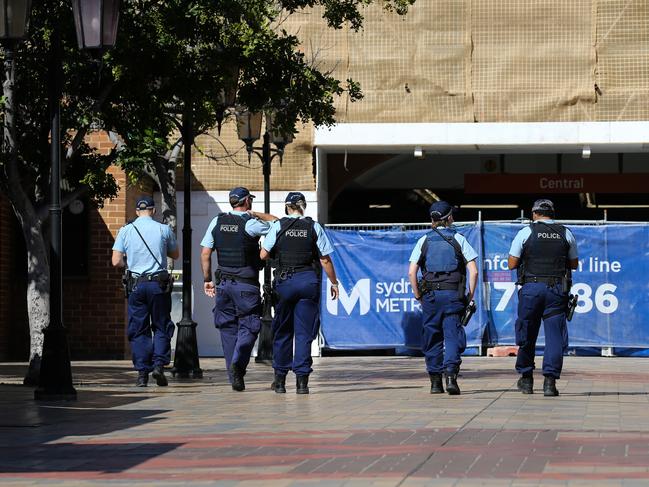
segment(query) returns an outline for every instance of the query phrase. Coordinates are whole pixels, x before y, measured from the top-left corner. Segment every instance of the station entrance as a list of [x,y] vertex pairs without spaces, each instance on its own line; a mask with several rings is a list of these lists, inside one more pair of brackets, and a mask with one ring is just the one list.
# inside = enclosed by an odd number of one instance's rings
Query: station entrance
[[565,220],[649,221],[649,144],[643,141],[649,125],[643,122],[623,123],[596,123],[450,124],[346,124],[316,134],[316,162],[320,219],[330,224],[354,223],[421,222],[427,220],[427,208],[437,199],[446,200],[460,209],[457,220],[511,220],[530,216],[530,208],[535,199],[546,197],[554,200],[558,218]]

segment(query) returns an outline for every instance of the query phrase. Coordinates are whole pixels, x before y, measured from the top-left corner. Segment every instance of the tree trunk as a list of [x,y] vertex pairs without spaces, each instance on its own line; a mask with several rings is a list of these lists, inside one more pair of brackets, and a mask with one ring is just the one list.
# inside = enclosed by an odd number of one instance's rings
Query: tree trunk
[[44,337],[43,330],[49,325],[50,317],[50,281],[47,246],[43,237],[40,223],[33,223],[29,226],[23,225],[23,230],[27,251],[27,274],[28,278],[27,289],[27,305],[30,333],[30,353],[28,370],[24,380],[24,384],[34,386],[38,384]]

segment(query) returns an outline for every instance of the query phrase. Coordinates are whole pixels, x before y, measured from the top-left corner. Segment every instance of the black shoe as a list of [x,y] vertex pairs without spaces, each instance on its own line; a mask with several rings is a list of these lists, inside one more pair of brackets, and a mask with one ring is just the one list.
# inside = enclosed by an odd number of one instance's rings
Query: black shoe
[[533,376],[521,376],[518,380],[517,387],[520,392],[524,394],[533,394]]
[[276,393],[286,393],[285,383],[286,377],[285,375],[281,375],[276,372],[275,371],[274,380],[271,387]]
[[299,394],[309,394],[308,381],[309,376],[307,375],[304,375],[300,376],[296,376],[296,393]]
[[431,385],[430,394],[437,394],[444,393],[442,375],[438,373],[429,373]]
[[459,395],[460,393],[460,389],[457,383],[457,374],[447,374],[446,377],[446,390],[449,395]]
[[556,379],[553,377],[546,376],[544,382],[543,390],[544,392],[544,396],[557,396],[560,394],[559,393],[556,387]]
[[232,383],[231,385],[233,390],[238,391],[245,391],[245,383],[243,378],[247,370],[241,368],[233,363],[230,368],[232,377]]
[[155,366],[152,372],[152,377],[156,380],[156,384],[159,386],[166,386],[168,385],[168,381],[164,373],[164,368],[161,366]]
[[136,382],[136,386],[139,387],[147,387],[148,383],[149,374],[147,372],[143,371],[139,371],[138,373],[138,377]]

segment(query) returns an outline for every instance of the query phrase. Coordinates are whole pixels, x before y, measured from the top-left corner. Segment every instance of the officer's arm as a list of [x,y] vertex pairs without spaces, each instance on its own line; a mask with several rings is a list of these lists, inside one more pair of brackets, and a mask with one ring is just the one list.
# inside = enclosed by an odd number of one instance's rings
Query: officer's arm
[[113,249],[112,258],[112,265],[115,267],[122,268],[120,267],[125,267],[124,257],[124,253],[114,250]]
[[272,222],[278,220],[279,218],[271,214],[252,211],[247,212],[253,217],[258,219],[264,221]]
[[176,249],[172,251],[168,251],[167,254],[168,257],[174,259],[178,259],[180,255],[179,249],[177,246]]
[[409,267],[408,275],[409,281],[415,297],[418,301],[421,297],[418,287],[417,276],[419,270],[419,266],[417,262],[410,262]]
[[211,263],[211,256],[213,249],[206,247],[201,246],[201,265],[205,282],[211,282],[212,278]]
[[262,248],[260,252],[260,258],[263,260],[267,260],[270,258],[270,254],[266,249]]
[[509,255],[508,260],[508,268],[511,270],[517,269],[520,263],[520,258]]
[[469,294],[468,298],[470,302],[473,299],[477,285],[478,275],[478,271],[476,261],[472,260],[473,261],[468,262],[466,266],[467,270],[469,274]]
[[324,271],[329,279],[331,283],[331,295],[334,300],[338,298],[338,282],[334,266],[332,261],[330,255],[320,257],[320,262]]
[[578,267],[579,263],[579,259],[577,258],[573,259],[570,259],[569,262],[570,267],[572,270],[576,270]]

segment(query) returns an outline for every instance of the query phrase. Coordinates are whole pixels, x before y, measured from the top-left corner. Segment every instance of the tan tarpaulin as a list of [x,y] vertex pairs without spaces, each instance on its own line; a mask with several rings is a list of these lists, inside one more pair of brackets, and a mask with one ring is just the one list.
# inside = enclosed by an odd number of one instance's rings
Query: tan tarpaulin
[[[281,26],[299,34],[308,57],[341,79],[352,78],[361,83],[366,98],[351,104],[345,97],[337,101],[338,122],[457,122],[592,121],[649,120],[649,1],[639,0],[418,0],[405,17],[389,14],[375,6],[365,9],[366,23],[363,31],[355,33],[347,29],[334,31],[326,27],[318,10],[293,16]],[[231,159],[220,159],[218,163],[197,157],[196,175],[207,189],[225,188],[239,183],[261,188],[261,171],[246,169],[247,159],[241,151]],[[282,168],[274,168],[273,187],[277,189],[313,188],[311,149],[312,130],[300,127],[302,135],[289,150]],[[204,144],[222,157],[224,152],[218,143],[202,140]],[[228,147],[240,147],[232,135],[224,139]]]

